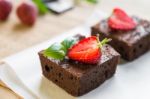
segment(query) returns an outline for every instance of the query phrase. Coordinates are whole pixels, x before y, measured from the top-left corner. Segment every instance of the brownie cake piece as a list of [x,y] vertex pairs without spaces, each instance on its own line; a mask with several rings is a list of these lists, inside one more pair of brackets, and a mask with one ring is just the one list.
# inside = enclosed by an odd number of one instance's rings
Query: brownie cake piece
[[41,61],[43,75],[48,79],[50,80],[62,88],[69,93],[74,96],[79,96],[84,94],[94,89],[103,83],[104,81],[113,76],[116,70],[116,67],[118,63],[120,56],[112,47],[108,45],[104,45],[101,50],[102,54],[101,58],[98,63],[94,65],[92,64],[86,64],[76,61],[64,58],[66,59],[62,60],[58,60],[44,56],[43,51],[39,52],[40,61]]
[[137,58],[146,52],[150,49],[150,22],[146,20],[141,19],[137,17],[133,16],[132,18],[137,24],[136,28],[131,30],[118,30],[110,28],[108,24],[108,19],[103,20],[94,26],[92,28],[92,35],[97,35],[97,33],[100,34],[100,39],[106,38],[111,38],[112,40],[109,44],[116,50],[121,54],[122,58],[124,58],[126,60],[131,61]]

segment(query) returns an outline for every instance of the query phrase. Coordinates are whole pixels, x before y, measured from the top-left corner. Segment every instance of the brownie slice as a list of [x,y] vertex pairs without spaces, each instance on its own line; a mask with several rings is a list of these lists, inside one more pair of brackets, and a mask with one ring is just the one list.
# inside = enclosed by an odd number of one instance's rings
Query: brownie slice
[[102,56],[98,64],[92,65],[86,64],[71,60],[67,59],[67,58],[62,61],[46,57],[43,55],[43,51],[39,52],[40,61],[41,61],[43,75],[50,80],[62,88],[66,91],[74,96],[79,96],[84,94],[94,89],[103,83],[104,81],[113,76],[116,70],[116,67],[120,58],[120,56],[111,46],[107,45],[104,45],[102,49]]
[[99,23],[92,27],[92,35],[97,35],[98,32],[100,35],[100,39],[108,38],[112,38],[112,40],[109,44],[117,50],[125,60],[131,61],[137,58],[146,52],[150,49],[150,22],[146,20],[144,20],[134,16],[133,18],[134,20],[137,24],[136,28],[132,30],[126,31],[119,30],[115,30],[110,28],[107,23],[107,19],[105,20],[103,20]]

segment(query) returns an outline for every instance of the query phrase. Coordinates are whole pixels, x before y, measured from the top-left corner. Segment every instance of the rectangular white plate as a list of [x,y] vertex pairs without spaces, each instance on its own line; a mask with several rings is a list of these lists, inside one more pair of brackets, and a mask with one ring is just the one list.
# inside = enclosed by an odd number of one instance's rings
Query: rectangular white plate
[[[103,84],[99,87],[92,91],[80,97],[74,97],[65,92],[65,91],[54,84],[53,83],[42,76],[41,67],[38,55],[37,53],[41,50],[46,48],[51,44],[54,42],[59,41],[69,36],[73,35],[77,33],[83,33],[87,35],[90,33],[90,29],[85,26],[86,27],[81,27],[74,29],[59,36],[55,38],[45,42],[41,44],[28,49],[17,54],[9,57],[3,60],[4,62],[8,64],[7,66],[3,66],[3,67],[0,71],[0,75],[1,79],[5,81],[7,85],[27,99],[32,99],[28,97],[46,99],[100,99],[150,99],[150,76],[149,78],[150,72],[150,52],[148,52],[139,58],[132,62],[126,62],[118,65],[117,71],[115,75],[115,76],[108,80]],[[18,87],[22,85],[22,88]]]

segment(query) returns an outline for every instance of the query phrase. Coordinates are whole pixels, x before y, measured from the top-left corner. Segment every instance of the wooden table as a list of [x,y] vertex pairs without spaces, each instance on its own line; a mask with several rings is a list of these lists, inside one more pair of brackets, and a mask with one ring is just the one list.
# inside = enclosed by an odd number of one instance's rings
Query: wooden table
[[[48,14],[43,16],[39,16],[36,24],[32,27],[26,27],[21,24],[17,18],[15,13],[15,9],[17,6],[22,0],[13,0],[14,8],[14,9],[8,21],[4,22],[5,23],[0,23],[0,33],[1,31],[0,40],[1,40],[0,45],[0,59],[1,59],[11,54],[13,54],[24,49],[44,41],[48,39],[52,38],[67,30],[79,25],[85,22],[85,20],[89,17],[92,12],[94,7],[90,5],[84,4],[79,5],[79,6],[72,10],[66,13],[59,16],[51,14]],[[138,15],[145,18],[150,19],[150,14],[148,10],[150,9],[150,5],[149,7],[150,1],[148,0],[101,0],[101,2],[99,6],[99,9],[104,11],[108,13],[111,13],[112,9],[113,8],[117,6],[126,9],[127,12]],[[16,95],[15,93],[13,94],[11,90],[5,86],[1,81],[0,84],[0,98],[3,99],[9,99],[9,97],[13,97],[10,99],[20,99],[20,96]]]
[[16,14],[15,10],[17,6],[18,5],[19,5],[22,0],[13,0],[14,7],[13,12],[12,12],[10,17],[6,22],[0,23],[0,42],[1,40],[0,47],[0,59],[1,59],[11,54],[13,54],[24,49],[28,47],[30,47],[36,44],[40,44],[39,43],[52,38],[58,35],[63,32],[68,30],[83,23],[90,15],[92,11],[93,7],[85,4],[80,5],[72,10],[71,10],[66,13],[59,15],[55,15],[50,13],[42,16],[39,16],[37,21],[35,25],[32,27],[28,27],[21,24],[16,16]]

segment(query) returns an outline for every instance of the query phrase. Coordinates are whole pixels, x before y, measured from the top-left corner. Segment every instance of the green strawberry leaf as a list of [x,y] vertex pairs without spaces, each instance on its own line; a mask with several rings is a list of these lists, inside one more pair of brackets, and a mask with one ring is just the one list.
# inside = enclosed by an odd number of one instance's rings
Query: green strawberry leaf
[[106,44],[112,40],[113,39],[108,38],[110,39],[106,38],[102,40],[101,43],[102,46]]
[[51,57],[55,59],[63,60],[65,58],[66,52],[64,50],[64,46],[58,43],[55,43],[53,44],[48,48],[44,51],[44,56],[49,57]]
[[41,1],[43,0],[32,0],[36,5],[38,8],[40,14],[44,14],[48,12],[49,11],[45,4]]
[[108,38],[110,39],[106,38],[101,41],[100,42],[99,37],[97,37],[98,45],[101,49],[102,47],[103,46],[112,40],[113,39]]

